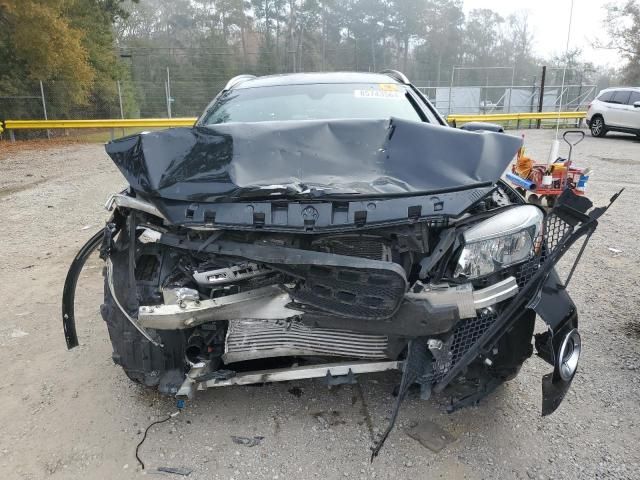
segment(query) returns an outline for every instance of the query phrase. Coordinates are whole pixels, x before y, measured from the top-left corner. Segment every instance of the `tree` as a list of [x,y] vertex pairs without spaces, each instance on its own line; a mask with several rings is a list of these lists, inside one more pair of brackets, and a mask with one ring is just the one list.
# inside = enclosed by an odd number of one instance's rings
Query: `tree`
[[72,24],[66,14],[73,4],[66,0],[0,0],[0,23],[3,27],[0,32],[0,62],[4,67],[0,72],[0,90],[7,90],[10,84],[16,85],[25,80],[33,81],[58,79],[67,82],[69,96],[74,102],[82,103],[87,101],[96,72],[90,63],[90,54],[84,41],[85,32]]
[[606,42],[600,42],[596,45],[602,48],[608,48],[617,50],[627,62],[622,71],[624,81],[629,84],[636,84],[640,83],[640,2],[633,0],[626,0],[623,4],[610,3],[605,6],[607,12],[607,16],[604,24],[610,40]]
[[[126,16],[122,0],[0,0],[0,64],[4,67],[0,71],[0,95],[32,94],[39,90],[38,81],[45,82],[49,116],[56,118],[66,118],[73,114],[75,108],[82,107],[83,116],[108,117],[118,114],[116,79],[126,77],[127,73],[114,54],[112,22]],[[1,115],[39,117],[43,112],[23,108],[22,112],[14,106],[12,111]]]
[[402,70],[407,72],[408,59],[410,47],[410,43],[421,35],[425,33],[426,28],[425,23],[428,4],[428,0],[404,0],[396,3],[395,22],[395,31],[399,41],[402,45]]
[[427,10],[424,15],[424,32],[420,35],[422,42],[415,49],[416,64],[413,72],[409,71],[412,75],[424,80],[434,81],[438,86],[446,78],[450,77],[453,66],[459,63],[462,49],[462,40],[464,36],[464,16],[461,0],[430,0],[427,5]]

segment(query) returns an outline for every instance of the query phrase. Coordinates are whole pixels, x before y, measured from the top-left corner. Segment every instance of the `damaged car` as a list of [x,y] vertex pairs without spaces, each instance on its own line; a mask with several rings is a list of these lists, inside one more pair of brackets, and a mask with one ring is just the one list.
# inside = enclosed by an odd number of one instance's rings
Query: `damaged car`
[[[449,392],[451,410],[476,403],[502,383],[515,377],[534,351],[551,366],[542,380],[542,415],[552,413],[561,402],[577,370],[581,347],[577,309],[565,289],[605,207],[595,208],[589,200],[564,191],[551,211],[529,204],[500,178],[521,146],[521,140],[489,125],[470,125],[466,130],[450,128],[425,96],[398,71],[379,73],[332,73],[234,77],[213,100],[193,127],[143,133],[109,142],[105,149],[128,183],[128,188],[107,200],[110,218],[79,252],[68,273],[63,295],[63,323],[68,349],[78,345],[73,306],[77,278],[87,258],[97,248],[105,263],[103,315],[113,348],[113,359],[132,381],[189,399],[199,389],[320,377],[331,385],[354,382],[358,374],[397,370],[399,383],[392,421],[372,452],[376,456],[392,426],[408,389],[416,384],[425,400],[433,393]],[[576,243],[576,256],[567,278],[561,279],[553,266]],[[544,333],[533,334],[537,314],[545,324]]]

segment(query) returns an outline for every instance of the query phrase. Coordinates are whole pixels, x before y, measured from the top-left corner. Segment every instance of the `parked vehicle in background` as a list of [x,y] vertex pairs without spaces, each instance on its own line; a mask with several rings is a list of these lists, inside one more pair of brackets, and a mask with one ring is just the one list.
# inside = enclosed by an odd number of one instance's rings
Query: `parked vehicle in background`
[[593,136],[597,137],[601,137],[610,131],[615,131],[635,134],[640,136],[640,87],[622,87],[620,88],[611,88],[601,91],[594,101],[590,104],[587,111],[586,120]]

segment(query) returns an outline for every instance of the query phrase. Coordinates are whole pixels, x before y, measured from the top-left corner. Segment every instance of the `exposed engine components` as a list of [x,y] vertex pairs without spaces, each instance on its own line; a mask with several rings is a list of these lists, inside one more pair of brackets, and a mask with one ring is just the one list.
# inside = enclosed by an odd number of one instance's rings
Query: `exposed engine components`
[[249,262],[235,265],[229,267],[205,271],[193,271],[193,277],[196,282],[201,285],[214,286],[227,284],[269,274],[272,270],[263,265]]
[[291,301],[290,296],[277,285],[272,285],[215,299],[199,300],[184,299],[181,303],[167,304],[152,306],[140,306],[138,314],[138,318],[141,325],[147,328],[164,329],[168,330],[190,328],[204,323],[221,320],[238,319],[269,319],[273,320],[289,318],[299,315],[300,311],[287,307]]

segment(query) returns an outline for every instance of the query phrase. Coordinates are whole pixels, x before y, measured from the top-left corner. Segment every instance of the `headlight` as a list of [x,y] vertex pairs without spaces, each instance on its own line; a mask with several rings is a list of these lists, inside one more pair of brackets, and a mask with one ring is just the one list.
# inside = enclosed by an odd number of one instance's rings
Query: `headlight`
[[530,205],[512,208],[489,219],[475,225],[464,232],[464,247],[459,257],[454,276],[472,279],[493,273],[507,267],[527,260],[536,254],[536,243],[541,230],[544,216],[540,208]]

